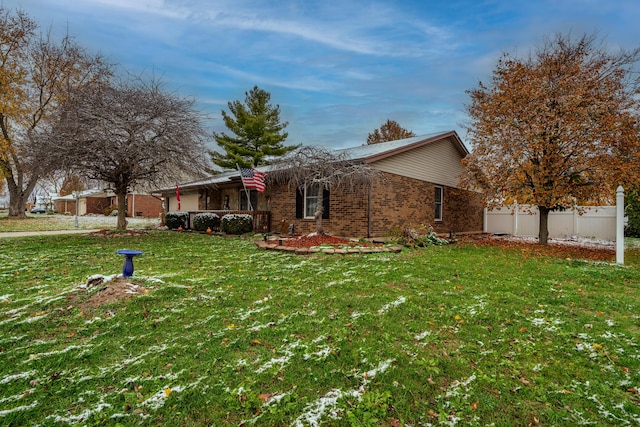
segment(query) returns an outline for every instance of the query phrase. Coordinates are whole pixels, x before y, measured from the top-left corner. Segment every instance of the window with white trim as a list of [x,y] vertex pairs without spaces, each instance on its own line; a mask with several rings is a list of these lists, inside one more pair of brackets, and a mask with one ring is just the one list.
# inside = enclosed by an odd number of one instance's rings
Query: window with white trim
[[305,187],[304,202],[304,218],[314,218],[318,203],[318,198],[320,193],[318,185],[309,185]]
[[434,221],[443,221],[443,187],[435,186],[434,201]]

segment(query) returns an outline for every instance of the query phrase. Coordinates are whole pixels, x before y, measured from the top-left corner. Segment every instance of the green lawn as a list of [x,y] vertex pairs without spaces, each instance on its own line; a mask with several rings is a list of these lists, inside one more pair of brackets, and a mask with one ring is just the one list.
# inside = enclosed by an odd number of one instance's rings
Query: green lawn
[[[6,213],[0,213],[0,232],[29,231],[50,231],[74,229],[76,220],[75,216],[65,215],[56,215],[34,214],[27,213],[27,218],[19,219],[12,219],[8,218]],[[110,216],[106,217],[102,215],[78,216],[77,224],[79,229],[92,229],[115,228],[117,224],[117,217]],[[131,227],[148,229],[159,225],[159,218],[149,218],[138,217],[127,219]]]
[[[640,421],[640,268],[524,254],[516,250],[458,245],[383,254],[303,257],[257,249],[250,240],[178,232],[152,232],[148,235],[129,237],[51,236],[0,240],[0,425],[138,425],[381,426],[472,425],[520,426],[537,425],[638,425]],[[89,309],[82,305],[89,295],[77,287],[90,276],[119,274],[123,260],[114,252],[121,247],[145,251],[135,262],[135,276],[149,291],[129,299]]]

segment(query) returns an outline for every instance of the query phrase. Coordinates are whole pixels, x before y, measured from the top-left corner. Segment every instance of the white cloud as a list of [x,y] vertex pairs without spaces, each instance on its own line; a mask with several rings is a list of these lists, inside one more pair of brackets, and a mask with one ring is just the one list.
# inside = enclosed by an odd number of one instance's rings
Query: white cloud
[[[178,19],[185,19],[192,13],[189,9],[171,4],[164,0],[85,0],[85,5],[89,3],[93,3],[112,10],[117,9],[128,12],[149,14]],[[77,0],[74,0],[69,3],[75,6],[77,5]]]

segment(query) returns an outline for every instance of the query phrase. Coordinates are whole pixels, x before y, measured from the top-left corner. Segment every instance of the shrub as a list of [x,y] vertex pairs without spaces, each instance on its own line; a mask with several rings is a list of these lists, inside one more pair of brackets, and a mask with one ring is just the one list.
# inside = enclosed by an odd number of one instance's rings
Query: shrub
[[448,240],[438,237],[437,235],[431,226],[420,225],[420,226],[414,228],[409,226],[404,229],[403,234],[398,240],[398,243],[407,246],[414,247],[440,246],[449,244]]
[[112,205],[107,207],[103,210],[103,214],[106,216],[111,216],[114,210],[115,211],[117,212],[117,205]]
[[219,228],[220,224],[220,218],[217,214],[213,213],[208,213],[199,213],[194,216],[193,223],[193,228],[198,231],[205,231],[209,228],[213,230]]
[[165,218],[165,224],[168,228],[173,229],[177,229],[180,227],[187,228],[189,218],[189,214],[187,212],[183,212],[177,211],[179,212],[170,212],[166,213]]
[[223,232],[229,234],[241,234],[251,232],[253,229],[253,220],[251,215],[245,214],[227,214],[222,217],[221,223],[221,227]]

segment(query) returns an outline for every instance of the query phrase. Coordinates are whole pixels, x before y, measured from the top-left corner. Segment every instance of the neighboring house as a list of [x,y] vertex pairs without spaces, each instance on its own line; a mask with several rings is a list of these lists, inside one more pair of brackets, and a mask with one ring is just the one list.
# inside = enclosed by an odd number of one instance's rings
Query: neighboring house
[[[108,190],[94,190],[81,191],[78,195],[72,194],[64,196],[53,197],[54,209],[57,213],[85,215],[94,214],[102,215],[116,208],[117,204],[117,199],[114,193]],[[128,217],[138,216],[147,217],[157,217],[163,212],[162,201],[155,195],[131,193],[127,195],[126,205]],[[76,213],[76,199],[78,203],[78,208]]]
[[[406,139],[344,149],[352,160],[364,162],[383,173],[384,179],[375,182],[369,187],[363,187],[348,191],[318,191],[312,188],[300,189],[284,184],[270,184],[263,194],[252,189],[249,196],[255,211],[264,217],[256,231],[268,231],[286,232],[292,223],[296,233],[307,233],[315,231],[313,213],[317,197],[324,197],[323,229],[329,234],[352,237],[381,237],[401,230],[408,225],[430,225],[439,233],[483,232],[483,206],[480,196],[476,193],[458,188],[459,177],[463,170],[461,161],[469,152],[455,131],[415,137]],[[179,185],[181,210],[193,212],[199,211],[244,211],[248,209],[247,199],[237,170],[213,176],[207,179]],[[161,190],[167,211],[177,211],[175,188]],[[260,167],[261,171],[269,172],[269,167]]]

